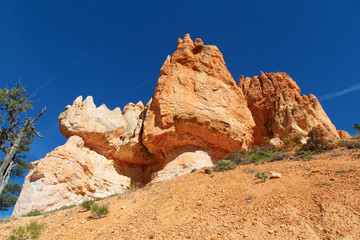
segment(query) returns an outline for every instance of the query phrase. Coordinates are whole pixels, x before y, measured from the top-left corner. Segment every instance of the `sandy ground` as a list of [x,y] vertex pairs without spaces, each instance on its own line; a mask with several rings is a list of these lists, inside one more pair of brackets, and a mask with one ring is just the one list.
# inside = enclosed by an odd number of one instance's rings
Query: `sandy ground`
[[[110,213],[105,217],[98,219],[91,218],[91,214],[78,207],[42,216],[13,219],[0,224],[0,239],[5,239],[13,228],[34,220],[45,224],[40,239],[92,240],[117,239],[341,239],[345,240],[360,239],[360,152],[338,148],[330,152],[318,155],[311,161],[303,161],[287,160],[257,165],[246,165],[230,171],[207,174],[202,170],[168,181],[151,185],[132,192],[120,195],[101,201],[100,204],[109,204]],[[282,177],[278,179],[269,179],[263,182],[255,178],[254,171],[271,171],[281,173]]]

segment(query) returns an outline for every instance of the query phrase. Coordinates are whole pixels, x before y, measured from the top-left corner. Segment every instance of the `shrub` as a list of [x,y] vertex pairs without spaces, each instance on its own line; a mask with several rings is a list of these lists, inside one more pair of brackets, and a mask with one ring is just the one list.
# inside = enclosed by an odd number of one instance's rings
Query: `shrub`
[[342,147],[344,147],[348,149],[360,149],[360,142],[349,141],[345,140],[340,140],[337,144]]
[[325,134],[323,130],[322,130],[318,127],[313,127],[308,134],[308,138],[307,143],[302,146],[302,150],[304,151],[321,152],[322,152],[333,149],[333,147],[330,143],[330,142],[325,139]]
[[82,207],[88,211],[89,210],[90,210],[92,204],[94,204],[95,200],[87,200],[81,203],[81,207]]
[[225,160],[221,160],[217,162],[214,170],[217,171],[218,171],[222,172],[223,171],[235,169],[237,166],[233,161],[224,159]]
[[305,151],[301,150],[297,153],[296,158],[299,158],[305,160],[311,160],[313,157],[313,153],[310,151]]
[[109,213],[108,206],[106,205],[100,205],[100,206],[95,203],[93,203],[90,208],[94,218],[100,218],[108,214]]
[[26,215],[25,216],[25,217],[29,217],[38,216],[42,214],[42,212],[35,210],[37,211],[33,211],[29,213]]
[[257,179],[261,179],[263,183],[264,182],[266,181],[266,180],[269,176],[270,175],[266,172],[259,172],[255,174],[255,176]]
[[252,149],[251,151],[246,154],[245,158],[245,162],[248,163],[253,163],[257,165],[257,164],[262,163],[269,161],[269,162],[278,161],[283,159],[289,155],[281,151],[276,151],[269,149],[262,149],[257,147],[257,148]]
[[8,240],[21,240],[34,239],[38,239],[40,236],[42,228],[44,227],[43,224],[39,224],[36,222],[31,221],[26,227],[21,226],[12,230],[12,236],[11,234],[8,238]]
[[301,139],[302,141],[303,135],[300,133],[294,133],[296,134],[292,134],[283,140],[285,146],[292,147],[294,147],[302,144]]
[[225,160],[230,160],[236,164],[237,165],[242,164],[246,164],[246,159],[245,161],[246,153],[247,152],[241,151],[236,151],[229,153],[225,158]]

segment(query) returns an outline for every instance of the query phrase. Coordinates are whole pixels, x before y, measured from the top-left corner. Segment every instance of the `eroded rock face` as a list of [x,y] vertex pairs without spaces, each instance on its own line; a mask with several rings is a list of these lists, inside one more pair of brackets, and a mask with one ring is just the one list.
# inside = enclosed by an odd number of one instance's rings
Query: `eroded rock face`
[[107,159],[103,156],[83,146],[84,142],[82,138],[78,136],[71,136],[65,145],[59,147],[47,154],[45,158],[31,163],[28,174],[25,179],[22,190],[14,209],[13,216],[21,216],[32,211],[48,211],[62,207],[67,205],[78,204],[88,199],[105,197],[117,193],[123,192],[130,183],[131,179],[123,175],[115,169],[113,161]]
[[165,159],[169,159],[170,155],[191,151],[200,150],[207,152],[214,159],[219,159],[235,149],[247,149],[253,143],[253,132],[254,122],[241,90],[236,84],[226,67],[222,54],[216,46],[204,45],[200,38],[193,43],[188,34],[182,39],[178,39],[178,46],[172,57],[168,56],[161,70],[161,75],[159,79],[145,120],[143,138],[143,143],[150,152]]
[[300,89],[293,79],[292,79],[285,73],[266,73],[261,72],[261,77],[256,76],[252,78],[239,77],[239,85],[242,89],[256,124],[255,133],[254,131],[255,144],[260,144],[273,137],[277,134],[281,140],[292,134],[300,133],[306,136],[312,127],[318,126],[326,132],[328,138],[335,139],[340,138],[335,127],[327,116],[316,97],[311,94],[308,96],[304,95],[300,96]]
[[341,130],[339,130],[337,131],[341,139],[350,139],[351,137],[351,136],[347,131]]
[[151,165],[157,163],[157,158],[151,155],[141,143],[141,132],[146,111],[142,102],[136,104],[130,103],[125,106],[122,112],[119,107],[111,111],[104,104],[97,108],[94,103],[92,97],[87,97],[83,102],[81,96],[74,101],[73,106],[68,106],[65,112],[61,113],[59,117],[60,126],[60,130],[63,135],[68,138],[75,135],[81,136],[85,142],[85,146],[110,159],[114,159],[117,162],[140,165]]
[[312,127],[319,126],[326,132],[328,137],[334,139],[347,137],[346,132],[337,132],[314,95],[300,96],[300,87],[285,73],[261,73],[261,77],[245,78],[241,77],[238,86],[227,69],[222,55],[216,46],[204,45],[201,39],[196,39],[194,44],[187,33],[183,39],[179,39],[177,49],[172,56],[168,56],[160,71],[161,73],[153,97],[145,106],[140,102],[136,104],[130,103],[124,107],[122,112],[119,107],[111,111],[104,105],[96,107],[91,96],[84,100],[79,96],[59,117],[60,131],[68,140],[66,144],[55,149],[44,158],[31,164],[20,196],[14,210],[13,216],[19,216],[35,210],[47,211],[67,205],[77,204],[87,199],[101,197],[121,192],[131,183],[138,185],[167,180],[190,172],[194,169],[209,167],[232,151],[239,150],[247,150],[254,145],[269,142],[276,146],[282,146],[284,138],[292,134],[299,133],[306,135]]
[[65,112],[61,113],[59,117],[60,131],[66,138],[76,135],[83,138],[86,146],[99,153],[105,156],[109,156],[113,149],[120,144],[120,137],[126,133],[127,124],[121,112],[120,108],[116,108],[111,112],[104,104],[97,108],[93,101],[93,97],[89,96],[82,102],[82,96],[80,96],[74,101],[72,106],[67,106]]

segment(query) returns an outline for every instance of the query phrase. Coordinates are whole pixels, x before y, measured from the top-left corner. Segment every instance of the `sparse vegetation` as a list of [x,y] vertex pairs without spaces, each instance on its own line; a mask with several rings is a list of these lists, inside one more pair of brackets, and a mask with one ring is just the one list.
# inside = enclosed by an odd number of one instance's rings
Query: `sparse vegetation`
[[296,156],[297,159],[308,161],[312,159],[313,157],[313,152],[309,151],[305,151],[302,150],[298,151],[298,152]]
[[310,151],[319,153],[322,152],[333,149],[334,148],[332,144],[328,141],[325,138],[325,134],[323,130],[318,127],[313,127],[308,134],[308,138],[307,143],[302,146],[302,150],[305,151]]
[[284,151],[276,151],[269,149],[264,149],[256,147],[246,154],[246,156],[245,161],[248,163],[252,163],[257,164],[266,162],[270,162],[282,160],[286,157],[288,157],[288,154],[283,152]]
[[99,205],[95,203],[93,203],[90,208],[94,218],[100,218],[108,214],[109,213],[108,206],[106,205]]
[[81,207],[85,208],[84,209],[88,211],[89,210],[90,210],[92,204],[94,204],[95,200],[87,200],[81,203]]
[[341,175],[346,173],[346,170],[340,169],[341,170],[337,170],[336,173]]
[[358,131],[358,135],[360,135],[360,127],[359,123],[354,123],[354,129]]
[[231,153],[227,156],[226,156],[225,160],[229,160],[236,164],[242,164],[240,165],[250,164],[252,163],[257,164],[266,162],[270,162],[282,160],[287,157],[289,156],[289,154],[283,151],[278,151],[272,148],[266,147],[264,148],[256,147],[254,148],[248,152],[242,151],[236,151]]
[[217,162],[215,167],[214,170],[216,171],[223,172],[223,171],[235,169],[237,166],[233,161],[224,159],[225,160],[221,160]]
[[22,226],[16,228],[12,230],[12,234],[6,239],[11,240],[22,240],[33,239],[37,239],[39,238],[41,234],[41,230],[44,228],[43,224],[38,224],[37,222],[31,221],[29,224],[24,227]]
[[259,172],[255,174],[255,176],[257,179],[261,179],[263,183],[264,182],[266,181],[266,180],[269,176],[270,175],[266,172]]
[[25,217],[29,217],[38,216],[42,214],[42,212],[38,211],[33,211],[31,212],[26,215],[25,216]]
[[197,171],[196,167],[195,169],[193,169],[192,168],[191,173],[193,173]]
[[344,147],[348,149],[360,149],[360,142],[356,141],[340,140],[337,144],[342,147]]
[[283,140],[285,146],[291,147],[295,147],[296,146],[302,145],[302,142],[301,141],[304,136],[300,133],[294,133],[296,134],[292,134]]

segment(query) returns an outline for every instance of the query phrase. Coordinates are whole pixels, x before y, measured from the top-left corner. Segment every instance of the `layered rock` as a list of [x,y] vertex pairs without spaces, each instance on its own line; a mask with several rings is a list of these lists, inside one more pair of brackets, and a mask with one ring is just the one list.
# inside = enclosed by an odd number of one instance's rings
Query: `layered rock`
[[178,39],[178,46],[172,57],[168,56],[160,71],[161,75],[159,79],[145,120],[143,136],[143,143],[151,153],[163,158],[167,162],[172,156],[191,151],[201,150],[208,153],[214,160],[222,158],[228,153],[237,149],[248,149],[253,141],[253,129],[255,125],[251,113],[247,107],[244,97],[227,68],[222,55],[216,46],[204,45],[200,39],[196,39],[195,45],[188,34],[182,39]]
[[120,107],[110,111],[104,104],[97,108],[90,95],[83,102],[81,96],[74,101],[73,106],[67,106],[66,111],[60,114],[59,119],[61,133],[67,138],[74,135],[81,136],[85,142],[85,146],[110,159],[113,159],[119,162],[124,163],[140,165],[151,165],[157,163],[157,158],[151,155],[141,143],[141,134],[143,121],[146,111],[141,101],[136,104],[130,103],[125,106],[121,113]]
[[67,205],[76,204],[90,198],[104,197],[122,191],[131,183],[141,185],[151,182],[163,181],[204,167],[211,167],[218,160],[235,150],[247,150],[254,145],[263,143],[267,140],[275,146],[282,146],[284,138],[292,134],[300,133],[306,135],[312,127],[319,126],[324,130],[329,138],[338,139],[339,135],[343,138],[348,136],[342,131],[337,132],[314,95],[301,96],[300,87],[285,73],[261,73],[261,77],[240,78],[238,87],[227,68],[222,55],[216,46],[206,45],[198,38],[194,44],[189,35],[185,35],[184,39],[179,39],[177,49],[172,56],[168,56],[160,71],[161,73],[153,97],[145,107],[141,102],[136,104],[130,103],[122,110],[118,107],[111,111],[104,105],[96,107],[91,96],[84,100],[79,96],[59,117],[60,131],[69,140],[66,144],[55,149],[44,158],[31,164],[13,215],[19,216],[34,210],[47,211]]
[[105,197],[114,194],[123,192],[130,184],[131,178],[124,176],[115,169],[113,161],[109,160],[103,156],[83,146],[84,142],[82,138],[78,136],[71,136],[65,145],[59,147],[49,153],[43,159],[30,163],[29,172],[25,179],[21,193],[18,199],[13,212],[13,216],[21,216],[32,211],[47,211],[59,208],[67,205],[78,204],[88,199]]
[[293,79],[285,73],[266,73],[261,72],[261,77],[256,76],[252,78],[239,77],[239,85],[243,91],[256,124],[254,134],[255,144],[261,144],[277,135],[281,140],[290,135],[299,133],[305,136],[313,127],[317,126],[324,130],[328,138],[335,139],[339,139],[339,136],[334,125],[333,125],[321,106],[321,105],[315,96],[311,94],[307,96],[305,95],[301,96],[300,89]]

